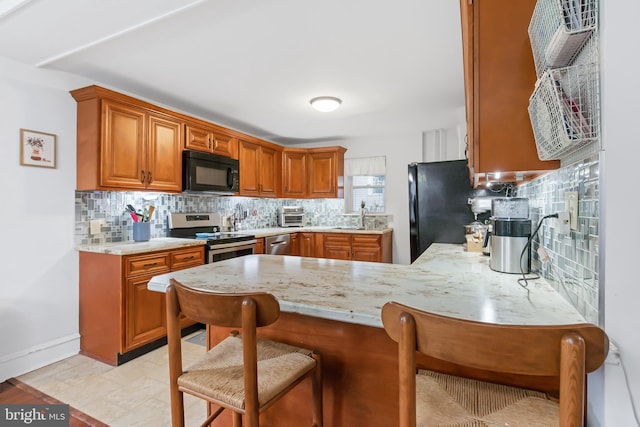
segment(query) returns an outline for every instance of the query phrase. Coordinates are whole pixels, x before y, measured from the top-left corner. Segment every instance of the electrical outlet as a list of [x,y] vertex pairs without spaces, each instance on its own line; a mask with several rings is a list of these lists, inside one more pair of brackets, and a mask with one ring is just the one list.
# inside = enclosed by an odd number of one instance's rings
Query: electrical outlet
[[101,232],[101,226],[103,225],[104,221],[103,219],[96,219],[94,220],[90,220],[90,234],[94,235],[102,233]]
[[556,220],[556,231],[560,234],[570,234],[570,215],[568,211],[558,212],[558,217]]
[[565,192],[565,209],[569,214],[569,221],[570,229],[577,232],[578,226],[578,192]]

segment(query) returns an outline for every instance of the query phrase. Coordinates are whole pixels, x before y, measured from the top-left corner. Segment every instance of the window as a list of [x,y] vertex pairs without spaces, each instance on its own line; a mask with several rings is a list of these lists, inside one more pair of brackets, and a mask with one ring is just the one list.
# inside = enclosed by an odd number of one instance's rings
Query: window
[[380,213],[385,211],[385,192],[386,170],[386,157],[377,157],[357,158],[345,159],[345,212],[359,212],[363,201],[368,212],[372,213],[376,212]]
[[385,212],[385,175],[360,175],[351,177],[351,189],[350,193],[351,197],[350,207],[352,212],[358,212],[361,207],[361,203],[364,201],[366,209],[371,213],[376,212]]

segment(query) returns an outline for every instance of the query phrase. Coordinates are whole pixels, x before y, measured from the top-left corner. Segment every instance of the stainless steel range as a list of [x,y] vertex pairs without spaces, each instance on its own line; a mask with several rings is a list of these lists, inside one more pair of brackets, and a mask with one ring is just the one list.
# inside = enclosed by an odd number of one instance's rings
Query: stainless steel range
[[206,263],[210,263],[251,254],[253,254],[255,249],[256,240],[254,235],[232,232],[221,232],[221,218],[219,214],[215,213],[172,213],[169,217],[169,237],[202,239],[207,241],[205,248],[205,259]]

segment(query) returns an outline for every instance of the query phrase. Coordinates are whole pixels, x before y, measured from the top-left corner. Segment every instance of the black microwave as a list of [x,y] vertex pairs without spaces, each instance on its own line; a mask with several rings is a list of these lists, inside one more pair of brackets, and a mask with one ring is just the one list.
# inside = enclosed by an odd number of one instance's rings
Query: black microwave
[[183,152],[183,191],[188,192],[206,192],[218,194],[233,194],[239,192],[239,164],[238,160],[222,156],[197,151],[187,150]]

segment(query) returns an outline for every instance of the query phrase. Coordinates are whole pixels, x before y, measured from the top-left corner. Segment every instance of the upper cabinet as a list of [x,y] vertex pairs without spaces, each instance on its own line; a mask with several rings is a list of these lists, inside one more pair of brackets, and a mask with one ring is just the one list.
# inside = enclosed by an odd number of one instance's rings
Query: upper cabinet
[[188,122],[185,127],[185,148],[212,153],[235,159],[238,159],[238,138],[227,133],[222,128],[218,129],[205,123]]
[[270,143],[258,141],[252,142],[240,139],[239,144],[240,186],[240,195],[245,196],[279,197],[281,185],[282,153],[282,147]]
[[94,86],[70,92],[77,102],[77,190],[108,190],[121,189],[181,192],[181,153],[183,144],[182,133],[182,121],[172,116],[153,109],[147,104],[129,97]]
[[182,192],[182,150],[196,150],[238,159],[240,168],[240,195],[254,197],[327,198],[343,197],[344,154],[347,149],[337,146],[318,148],[290,149],[211,123],[157,106],[141,100],[94,85],[70,91],[77,103],[77,190],[149,190],[165,192]]
[[300,198],[340,198],[344,196],[344,158],[345,148],[337,146],[305,149],[283,149],[283,197]]
[[304,149],[289,149],[285,148],[283,152],[283,197],[296,198],[303,198],[307,197],[308,191],[308,171],[307,164],[308,150]]
[[539,172],[559,168],[559,161],[541,161],[538,156],[528,111],[529,99],[536,82],[536,72],[528,34],[528,28],[537,0],[522,0],[515,2],[511,0],[460,0],[462,21],[464,76],[467,119],[467,146],[470,170],[476,186],[486,178],[488,173],[499,172],[509,180],[529,177]]
[[333,147],[326,147],[309,149],[308,157],[309,179],[308,197],[313,198],[340,198],[344,197],[344,155],[346,148],[335,146]]

